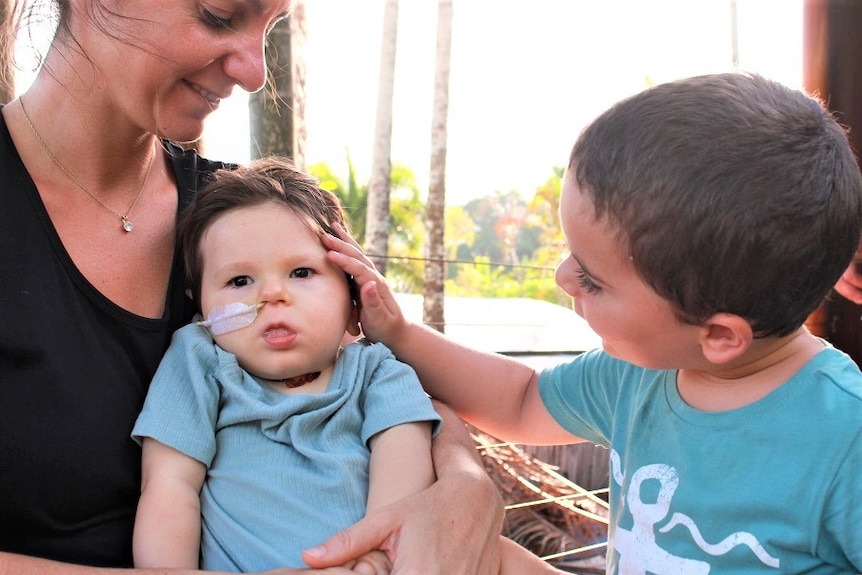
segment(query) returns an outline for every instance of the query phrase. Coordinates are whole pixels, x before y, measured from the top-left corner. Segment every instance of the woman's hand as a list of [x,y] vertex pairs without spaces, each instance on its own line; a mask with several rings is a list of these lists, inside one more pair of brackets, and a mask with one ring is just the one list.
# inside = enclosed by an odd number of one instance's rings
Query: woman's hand
[[433,442],[432,451],[438,479],[430,488],[372,513],[349,528],[332,537],[321,546],[306,552],[303,557],[307,564],[317,567],[342,564],[372,549],[383,549],[393,564],[392,575],[497,575],[500,561],[499,536],[503,514],[503,506],[496,487],[484,471],[473,441],[462,422],[445,406],[434,404],[444,421],[441,431]]

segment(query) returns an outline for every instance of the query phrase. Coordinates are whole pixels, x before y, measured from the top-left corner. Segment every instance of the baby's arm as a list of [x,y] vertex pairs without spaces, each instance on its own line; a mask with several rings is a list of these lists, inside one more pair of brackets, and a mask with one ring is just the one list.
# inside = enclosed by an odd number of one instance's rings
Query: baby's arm
[[[403,498],[427,489],[436,480],[431,455],[431,424],[427,422],[411,422],[392,427],[373,436],[370,441],[371,454],[369,472],[369,489],[366,511],[371,512]],[[357,559],[352,568],[358,573],[373,573],[383,572],[384,565],[391,570],[391,562],[379,551],[371,551]]]
[[400,360],[412,365],[428,394],[452,407],[463,419],[499,438],[533,444],[572,443],[573,437],[556,423],[547,410],[539,395],[537,373],[526,365],[501,355],[479,352],[458,344],[431,328],[407,321],[384,279],[354,241],[343,233],[341,239],[324,234],[322,242],[330,251],[328,259],[354,277],[360,287],[362,328],[368,339],[385,343]]
[[143,441],[141,496],[136,517],[133,542],[134,559],[136,567],[163,567],[197,569],[199,564],[200,534],[201,529],[200,510],[200,492],[207,470],[204,464],[151,438],[145,437]]
[[413,422],[394,426],[375,435],[370,442],[371,454],[369,474],[369,492],[366,512],[371,512],[410,495],[421,492],[430,486],[436,480],[431,454],[431,422]]

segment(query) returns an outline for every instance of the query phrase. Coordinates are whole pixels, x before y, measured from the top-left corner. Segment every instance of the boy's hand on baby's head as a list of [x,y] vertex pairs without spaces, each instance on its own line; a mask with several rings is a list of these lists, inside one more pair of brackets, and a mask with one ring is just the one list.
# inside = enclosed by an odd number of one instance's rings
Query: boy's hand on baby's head
[[353,277],[360,289],[360,321],[363,333],[371,340],[386,343],[397,336],[397,332],[404,327],[406,321],[390,287],[383,276],[377,271],[372,261],[367,257],[358,244],[341,226],[334,224],[333,229],[338,237],[322,234],[322,243],[329,250],[328,257],[329,261],[342,269]]

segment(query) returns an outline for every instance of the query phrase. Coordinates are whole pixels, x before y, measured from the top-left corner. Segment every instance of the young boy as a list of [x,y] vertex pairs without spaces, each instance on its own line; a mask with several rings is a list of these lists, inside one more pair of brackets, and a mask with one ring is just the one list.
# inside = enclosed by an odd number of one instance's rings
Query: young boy
[[449,404],[466,420],[503,439],[536,444],[570,443],[582,438],[610,448],[611,468],[608,574],[859,573],[862,567],[862,374],[847,356],[812,336],[802,324],[829,292],[854,255],[862,228],[862,178],[843,130],[813,98],[759,77],[722,73],[659,85],[616,104],[585,129],[574,146],[563,185],[559,217],[570,253],[559,265],[555,279],[603,342],[603,347],[539,374],[514,361],[460,347],[433,330],[406,321],[384,281],[350,238],[324,238],[332,259],[361,285],[362,326],[369,339],[386,343],[401,360],[413,365],[430,395]]
[[[134,534],[134,555],[137,566],[194,568],[243,572],[305,566],[300,554],[363,517],[365,513],[423,489],[435,481],[430,452],[432,424],[440,420],[414,374],[382,345],[359,342],[343,345],[345,334],[359,335],[351,278],[327,261],[319,236],[344,219],[337,198],[282,160],[268,159],[234,171],[223,171],[196,197],[181,221],[181,240],[190,292],[206,320],[188,325],[176,333],[154,379],[132,435],[143,444],[143,485]],[[388,572],[390,566],[382,552],[372,552],[350,567],[361,573]]]

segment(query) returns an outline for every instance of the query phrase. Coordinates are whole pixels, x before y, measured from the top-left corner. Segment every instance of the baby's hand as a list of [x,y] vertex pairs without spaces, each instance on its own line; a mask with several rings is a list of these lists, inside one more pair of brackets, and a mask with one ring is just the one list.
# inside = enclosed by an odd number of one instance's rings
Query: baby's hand
[[391,571],[392,567],[391,563],[385,553],[379,550],[374,550],[363,555],[353,561],[351,566],[352,572],[361,575],[389,575]]
[[384,278],[376,269],[371,261],[364,253],[356,241],[348,235],[342,227],[335,224],[332,229],[338,234],[337,238],[327,234],[322,234],[322,244],[329,250],[328,257],[329,261],[342,269],[353,277],[360,289],[360,321],[364,335],[371,341],[387,344],[392,341],[397,341],[399,331],[405,328],[407,323],[391,289]]

